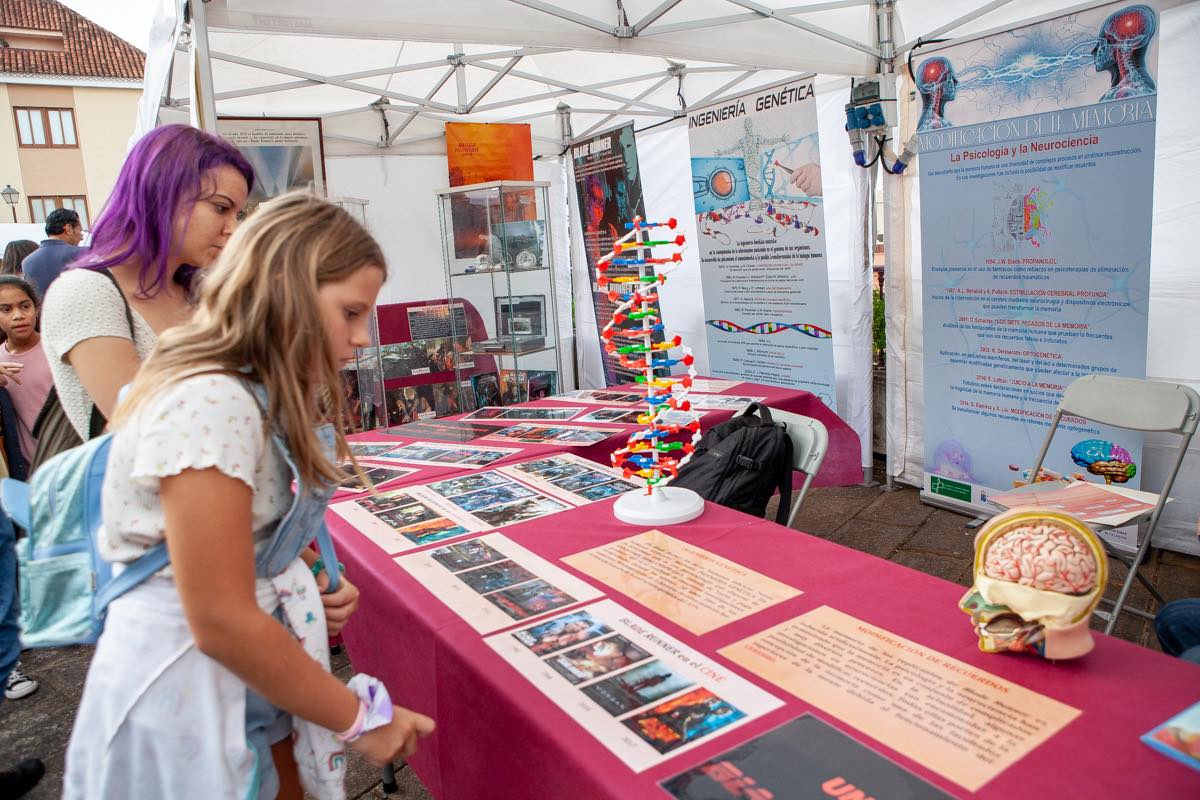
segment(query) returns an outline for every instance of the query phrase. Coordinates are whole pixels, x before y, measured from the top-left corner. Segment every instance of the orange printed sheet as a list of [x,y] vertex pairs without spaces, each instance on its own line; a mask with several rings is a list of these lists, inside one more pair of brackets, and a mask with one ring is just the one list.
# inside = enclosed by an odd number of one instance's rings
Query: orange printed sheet
[[799,590],[656,530],[647,532],[565,557],[564,562],[623,593],[695,634],[703,634],[801,594]]
[[855,727],[879,741],[973,792],[1066,726],[1082,712],[1077,709],[826,606],[820,607],[720,650],[719,654]]

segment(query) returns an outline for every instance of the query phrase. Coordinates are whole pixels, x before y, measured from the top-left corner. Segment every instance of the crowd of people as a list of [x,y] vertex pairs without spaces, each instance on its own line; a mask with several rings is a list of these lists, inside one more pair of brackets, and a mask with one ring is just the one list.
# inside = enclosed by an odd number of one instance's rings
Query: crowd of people
[[[369,340],[369,315],[387,274],[386,259],[368,232],[339,207],[309,194],[292,193],[260,206],[241,224],[254,170],[237,149],[219,137],[179,124],[149,132],[131,151],[85,249],[78,215],[60,208],[47,217],[45,242],[8,244],[0,277],[0,412],[10,476],[27,478],[46,460],[105,431],[113,433],[102,497],[104,524],[97,547],[108,561],[129,565],[165,541],[170,565],[111,603],[91,664],[66,759],[66,798],[338,796],[347,745],[379,766],[410,754],[435,725],[427,716],[392,705],[373,678],[346,686],[330,674],[328,644],[355,610],[359,592],[345,575],[331,575],[311,544],[343,462],[354,462],[343,437],[339,372]],[[37,683],[19,671],[14,534],[6,516],[7,535],[0,545],[0,671],[10,700],[33,693]],[[31,758],[0,774],[0,796],[19,797],[42,777],[43,765]]]

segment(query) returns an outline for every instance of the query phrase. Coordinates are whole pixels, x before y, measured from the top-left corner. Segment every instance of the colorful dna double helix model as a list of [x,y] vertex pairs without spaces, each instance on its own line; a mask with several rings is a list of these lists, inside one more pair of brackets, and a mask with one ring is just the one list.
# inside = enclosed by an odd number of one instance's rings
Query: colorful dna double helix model
[[[686,238],[681,234],[672,239],[652,240],[649,232],[659,228],[674,229],[678,223],[674,217],[663,223],[648,223],[637,217],[625,227],[629,230],[597,264],[599,288],[608,290],[608,299],[618,305],[602,331],[605,351],[626,369],[642,372],[634,380],[646,387],[646,411],[638,415],[638,423],[648,427],[631,433],[625,445],[612,454],[612,466],[622,470],[626,479],[636,476],[645,480],[648,495],[678,475],[679,468],[691,458],[701,434],[698,418],[679,424],[663,414],[669,411],[688,411],[692,408],[686,397],[696,373],[692,349],[682,344],[681,336],[664,334],[663,341],[654,342],[655,334],[665,331],[659,305],[659,290],[672,270],[666,266],[682,262],[682,248],[666,257],[655,257],[652,247],[668,246],[683,247]],[[669,368],[682,364],[688,368],[684,375],[670,376]],[[682,353],[673,357],[673,349]]]

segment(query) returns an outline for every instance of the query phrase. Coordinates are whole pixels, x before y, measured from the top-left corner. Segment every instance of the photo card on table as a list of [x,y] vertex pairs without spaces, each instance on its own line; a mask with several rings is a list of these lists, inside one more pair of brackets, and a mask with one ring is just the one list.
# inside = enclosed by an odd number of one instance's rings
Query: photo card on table
[[485,406],[476,410],[462,419],[471,421],[486,420],[541,421],[565,421],[586,410],[586,407],[556,407],[502,406]]
[[[598,599],[602,594],[593,587],[499,533],[492,533],[454,545],[397,557],[397,563],[480,634],[488,634],[578,603]],[[465,563],[477,558],[480,564]],[[491,560],[495,554],[501,556],[500,560]]]
[[601,465],[571,453],[564,453],[548,457],[521,462],[497,468],[497,472],[517,478],[547,494],[575,505],[580,505],[612,497],[642,488],[636,484],[623,478],[619,470]]
[[636,772],[644,771],[719,734],[739,727],[784,705],[781,700],[755,686],[713,658],[687,646],[607,598],[550,619],[485,638],[485,642],[572,719]]
[[807,713],[659,783],[665,791],[677,800],[705,800],[725,796],[730,778],[739,779],[739,785],[752,786],[763,797],[789,798],[798,786],[810,787],[828,796],[861,796],[854,791],[870,792],[871,797],[913,800],[951,800],[951,796],[895,762],[817,717]]
[[[388,435],[416,439],[426,439],[430,438],[449,442],[466,443],[487,435],[505,426],[503,423],[490,425],[476,422],[465,422],[461,420],[447,420],[427,419],[419,420],[388,428],[381,432]],[[392,447],[398,446],[393,442]]]
[[332,504],[329,508],[391,555],[444,540],[463,536],[538,518],[572,508],[572,503],[541,491],[498,471],[485,471]]
[[566,425],[540,425],[533,423],[520,423],[499,430],[487,437],[485,441],[502,441],[539,444],[562,444],[572,446],[589,446],[601,442],[618,433],[622,433],[624,429],[612,427],[589,427]]
[[390,450],[370,457],[377,462],[394,462],[440,466],[453,466],[473,468],[485,467],[505,458],[521,452],[520,448],[511,448],[463,444],[448,442],[434,442],[420,441],[396,447]]

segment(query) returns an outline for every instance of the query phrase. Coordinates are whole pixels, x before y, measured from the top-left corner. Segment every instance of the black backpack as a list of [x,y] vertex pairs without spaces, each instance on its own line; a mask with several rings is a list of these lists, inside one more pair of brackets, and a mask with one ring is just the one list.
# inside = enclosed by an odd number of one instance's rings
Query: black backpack
[[707,500],[760,517],[764,516],[767,504],[776,490],[781,494],[775,522],[785,524],[789,514],[792,488],[793,446],[784,424],[774,422],[767,407],[752,402],[742,413],[713,427],[703,435],[691,460],[680,469],[679,474],[669,485],[691,489]]

